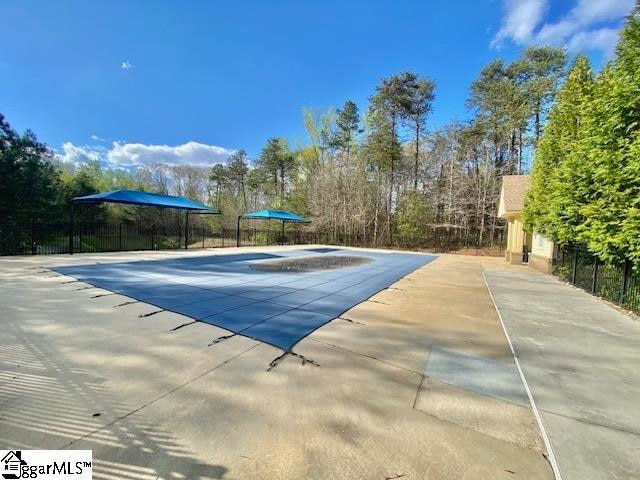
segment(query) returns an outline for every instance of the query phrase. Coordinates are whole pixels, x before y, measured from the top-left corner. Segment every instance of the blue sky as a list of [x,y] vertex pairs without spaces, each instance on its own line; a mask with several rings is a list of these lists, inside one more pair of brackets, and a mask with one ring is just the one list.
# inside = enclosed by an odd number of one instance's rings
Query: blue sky
[[566,46],[572,54],[581,51],[589,55],[597,67],[609,56],[624,15],[630,10],[634,0],[593,0],[361,1],[322,1],[188,2],[148,1],[132,2],[42,1],[16,0],[2,3],[3,41],[0,47],[0,110],[17,130],[31,129],[68,161],[77,162],[97,158],[113,166],[134,166],[157,161],[173,164],[210,164],[224,159],[232,149],[244,148],[255,157],[269,136],[285,136],[293,143],[306,140],[302,122],[302,107],[312,107],[321,110],[342,105],[347,98],[355,101],[363,111],[379,79],[408,69],[433,78],[438,84],[430,128],[468,117],[465,105],[469,86],[484,65],[495,57],[514,58],[527,44],[544,43]]

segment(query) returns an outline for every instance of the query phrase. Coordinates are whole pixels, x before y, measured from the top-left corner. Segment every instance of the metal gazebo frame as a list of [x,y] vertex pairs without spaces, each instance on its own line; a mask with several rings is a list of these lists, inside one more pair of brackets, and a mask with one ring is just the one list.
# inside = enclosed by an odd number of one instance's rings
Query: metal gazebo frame
[[240,247],[241,240],[240,235],[240,231],[241,219],[278,220],[282,220],[282,238],[284,238],[285,224],[288,223],[310,223],[310,221],[290,211],[270,210],[260,210],[248,213],[238,216],[237,223],[236,242],[236,246]]
[[186,210],[185,221],[185,250],[188,246],[188,236],[189,214],[222,214],[216,207],[209,207],[200,202],[183,197],[159,194],[130,190],[117,190],[113,191],[78,197],[73,198],[70,203],[69,228],[69,253],[71,256],[74,252],[74,205],[109,203],[114,203],[144,206],[151,206],[159,208],[168,208],[182,210]]

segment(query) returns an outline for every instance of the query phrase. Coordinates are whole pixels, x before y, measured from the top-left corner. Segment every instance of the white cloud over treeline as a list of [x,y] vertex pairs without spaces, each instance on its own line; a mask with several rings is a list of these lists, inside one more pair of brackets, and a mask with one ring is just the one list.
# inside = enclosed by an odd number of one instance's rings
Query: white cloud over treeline
[[62,145],[63,153],[58,154],[57,158],[62,162],[75,164],[96,161],[110,168],[136,168],[159,163],[171,166],[191,166],[206,167],[225,162],[234,151],[223,147],[205,144],[194,141],[190,141],[181,145],[174,146],[166,145],[153,145],[137,143],[113,142],[110,148],[98,145],[88,145],[78,146],[69,141]]

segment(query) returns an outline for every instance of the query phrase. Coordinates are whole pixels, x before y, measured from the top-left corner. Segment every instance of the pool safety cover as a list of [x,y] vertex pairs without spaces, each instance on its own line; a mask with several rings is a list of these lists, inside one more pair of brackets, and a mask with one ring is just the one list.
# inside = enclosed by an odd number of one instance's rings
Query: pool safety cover
[[[98,287],[273,345],[287,351],[308,334],[415,270],[433,261],[436,257],[431,255],[356,251],[345,249],[310,249],[279,252],[273,254],[259,253],[203,256],[175,259],[57,267],[52,270]],[[363,257],[369,260],[364,263],[346,262],[343,268],[287,270],[255,268],[257,264],[299,258],[313,257],[313,262],[305,259],[305,264],[316,265],[321,254],[333,257],[337,255]]]

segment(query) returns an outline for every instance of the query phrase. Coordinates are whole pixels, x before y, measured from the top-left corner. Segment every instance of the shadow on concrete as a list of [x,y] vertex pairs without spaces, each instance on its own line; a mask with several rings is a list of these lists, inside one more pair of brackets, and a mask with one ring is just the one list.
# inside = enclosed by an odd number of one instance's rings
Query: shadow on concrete
[[105,379],[73,363],[64,354],[50,346],[45,335],[25,334],[16,322],[9,320],[2,325],[3,342],[0,348],[0,438],[4,448],[61,449],[93,449],[93,474],[95,479],[151,479],[162,478],[225,479],[228,470],[225,466],[206,463],[197,458],[172,435],[132,414],[132,408],[118,402],[102,385]]

